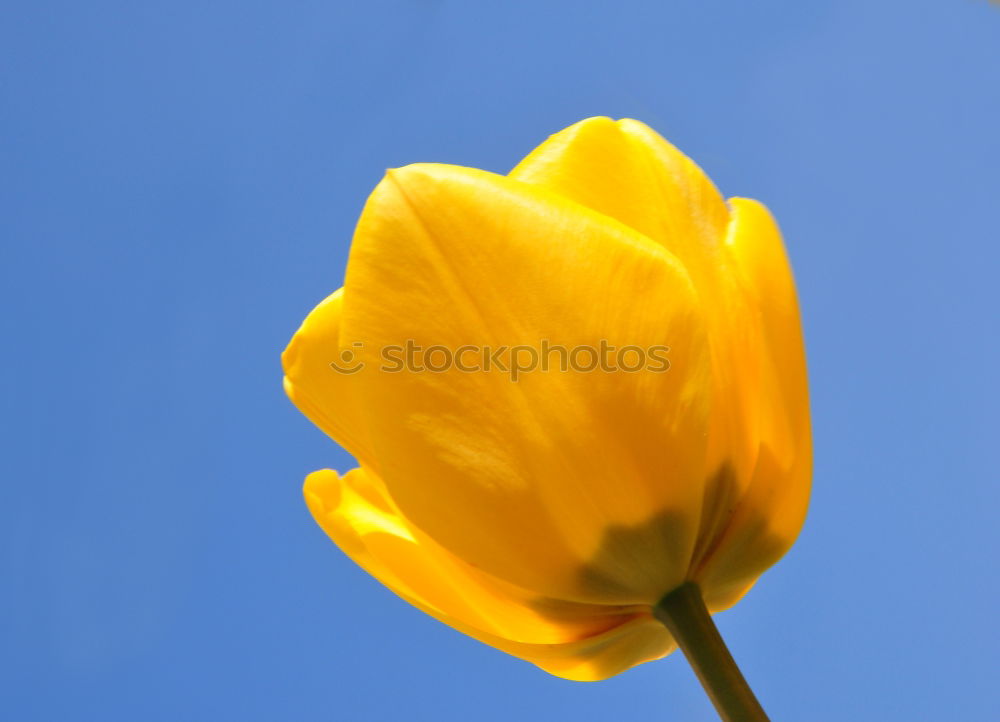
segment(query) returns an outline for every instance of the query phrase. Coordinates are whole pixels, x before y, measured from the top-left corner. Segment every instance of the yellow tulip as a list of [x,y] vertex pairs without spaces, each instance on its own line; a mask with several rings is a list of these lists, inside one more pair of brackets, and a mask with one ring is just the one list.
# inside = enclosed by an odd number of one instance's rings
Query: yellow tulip
[[[589,118],[550,137],[506,176],[451,165],[419,164],[389,171],[370,196],[356,229],[343,285],[308,316],[283,355],[286,391],[303,413],[355,457],[360,467],[341,476],[327,469],[307,476],[304,495],[317,522],[352,559],[404,599],[450,626],[559,676],[576,680],[599,680],[671,652],[675,639],[653,614],[659,601],[684,585],[698,589],[711,613],[732,606],[794,542],[806,514],[811,467],[806,371],[795,289],[779,232],[767,209],[751,199],[723,199],[698,166],[649,128],[636,120]],[[501,368],[387,371],[385,348],[536,348],[543,342],[567,348],[668,348],[668,370],[530,370],[516,379]]]

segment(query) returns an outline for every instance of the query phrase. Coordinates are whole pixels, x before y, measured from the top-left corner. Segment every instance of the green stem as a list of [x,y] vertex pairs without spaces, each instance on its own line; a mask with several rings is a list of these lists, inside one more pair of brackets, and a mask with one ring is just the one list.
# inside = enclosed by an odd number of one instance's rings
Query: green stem
[[700,590],[696,584],[688,582],[666,595],[653,609],[653,615],[668,628],[691,665],[721,718],[727,722],[767,722],[768,718],[741,673],[718,631],[703,601]]

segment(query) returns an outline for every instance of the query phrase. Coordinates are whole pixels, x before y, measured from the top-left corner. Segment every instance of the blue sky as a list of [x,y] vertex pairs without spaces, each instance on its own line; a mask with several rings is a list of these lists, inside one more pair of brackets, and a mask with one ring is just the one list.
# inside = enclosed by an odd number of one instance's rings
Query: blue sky
[[70,2],[20,1],[0,10],[0,234],[4,397],[3,503],[0,507],[0,668],[2,717],[19,720],[505,720],[714,719],[709,704],[679,654],[597,685],[566,682],[473,641],[410,608],[350,563],[314,525],[300,497],[301,478],[314,468],[350,468],[352,460],[294,410],[281,391],[278,355],[308,309],[341,283],[351,232],[364,199],[387,167],[435,160],[504,172],[546,135],[588,115],[630,116],[651,124],[697,160],[725,192],[766,202],[782,223],[798,280],[809,353],[816,451],[815,488],[809,519],[797,545],[739,605],[716,619],[774,720],[997,719],[997,466],[1000,351],[997,212],[1000,195],[1000,8],[983,1],[533,2]]

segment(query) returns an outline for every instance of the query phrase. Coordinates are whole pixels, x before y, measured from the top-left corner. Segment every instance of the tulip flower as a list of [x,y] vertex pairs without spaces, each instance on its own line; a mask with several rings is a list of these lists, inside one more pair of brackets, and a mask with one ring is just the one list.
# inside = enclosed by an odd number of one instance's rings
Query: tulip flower
[[[589,118],[552,136],[505,176],[458,166],[422,163],[388,171],[364,207],[353,239],[344,285],[310,313],[283,355],[286,393],[304,414],[356,458],[359,467],[342,475],[326,469],[307,476],[304,497],[317,522],[344,552],[403,599],[468,635],[567,679],[600,680],[669,653],[680,643],[706,683],[732,689],[710,692],[719,706],[743,682],[713,653],[711,613],[731,607],[790,548],[803,523],[809,495],[811,456],[806,371],[795,289],[779,231],[764,205],[744,198],[724,199],[698,166],[639,121]],[[598,348],[619,350],[612,360],[627,363],[588,368]],[[518,378],[513,378],[514,349],[535,350]]]

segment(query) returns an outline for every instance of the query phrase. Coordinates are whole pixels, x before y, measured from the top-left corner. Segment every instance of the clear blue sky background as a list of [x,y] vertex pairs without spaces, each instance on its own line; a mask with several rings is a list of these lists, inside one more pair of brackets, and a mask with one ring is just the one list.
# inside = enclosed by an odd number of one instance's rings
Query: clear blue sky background
[[340,284],[355,217],[385,167],[438,160],[504,172],[546,135],[589,115],[633,116],[651,124],[700,162],[726,194],[761,198],[782,222],[800,287],[810,359],[816,448],[815,489],[810,516],[798,544],[737,607],[716,619],[775,720],[983,720],[1000,718],[997,693],[998,446],[1000,134],[1000,7],[979,0],[810,2],[679,0],[616,3],[404,1],[167,2],[14,0],[0,8],[0,228],[2,232],[3,446],[0,515],[0,717],[13,720],[432,720],[710,720],[713,712],[683,659],[676,655],[596,685],[565,682],[469,639],[412,609],[348,562],[314,525],[299,495],[302,476],[317,467],[350,468],[352,460],[297,413],[281,392],[278,354],[308,309]]

